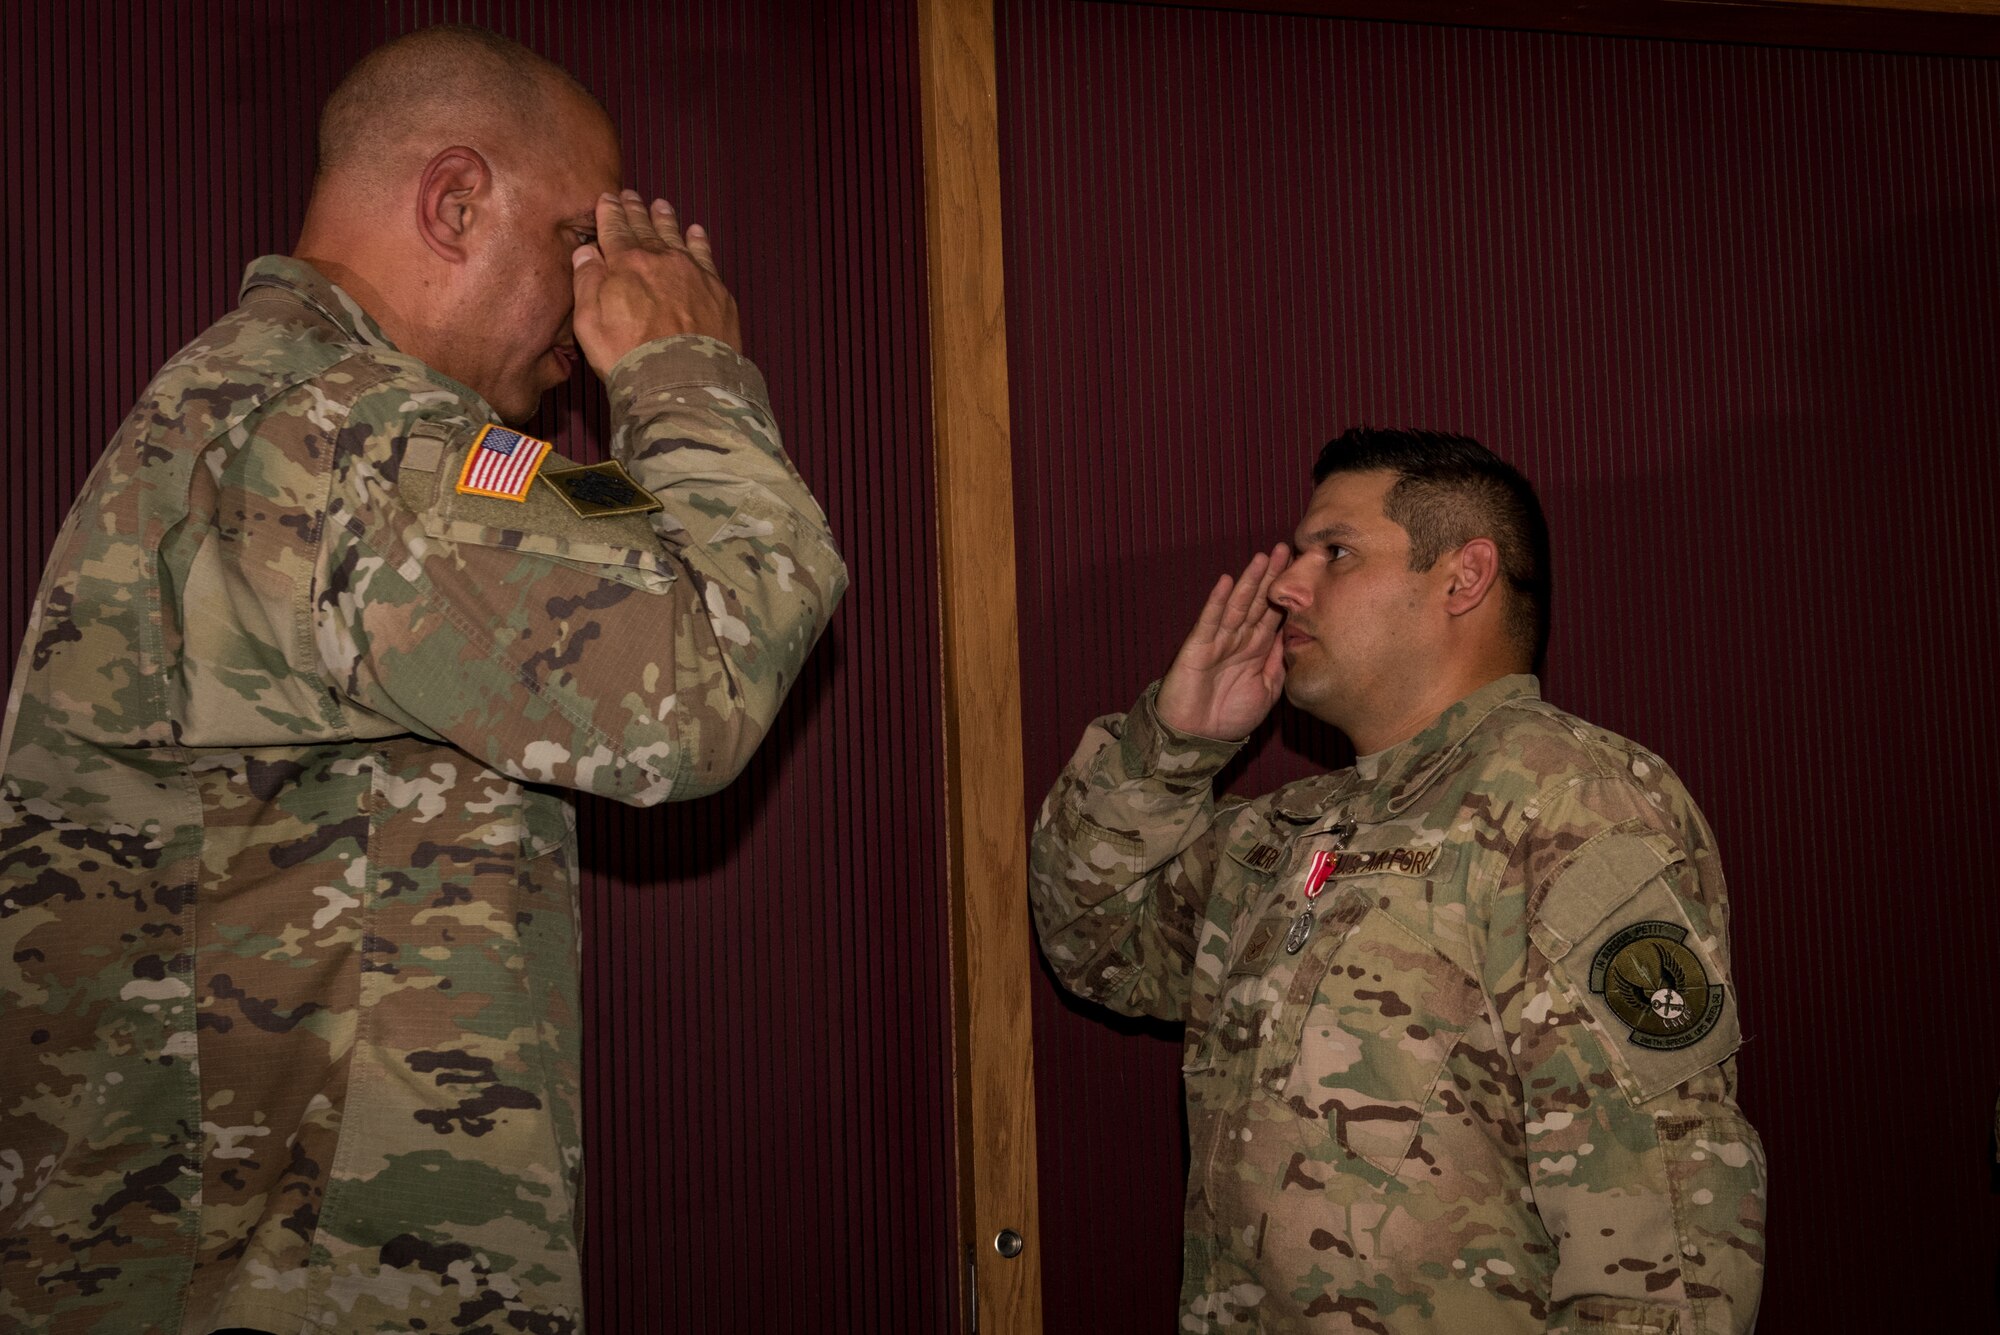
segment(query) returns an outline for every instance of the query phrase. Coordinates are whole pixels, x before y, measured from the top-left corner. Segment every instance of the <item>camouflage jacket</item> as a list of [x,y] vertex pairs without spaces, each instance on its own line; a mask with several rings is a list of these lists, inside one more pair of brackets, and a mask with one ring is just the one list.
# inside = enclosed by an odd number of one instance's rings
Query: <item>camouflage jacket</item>
[[1185,1022],[1184,1072],[1190,1139],[1182,1330],[1433,1332],[1732,1332],[1751,1328],[1761,1287],[1764,1162],[1760,1142],[1734,1103],[1737,1004],[1729,977],[1724,885],[1711,833],[1677,779],[1656,756],[1542,703],[1532,677],[1508,677],[1459,702],[1421,734],[1354,768],[1289,785],[1257,801],[1213,800],[1212,781],[1236,747],[1174,733],[1155,717],[1150,690],[1131,714],[1097,720],[1042,808],[1033,839],[1033,905],[1044,952],[1067,987],[1117,1010]]
[[822,514],[783,454],[759,373],[721,343],[690,337],[644,344],[609,377],[615,455],[664,508],[586,518],[540,477],[521,501],[461,492],[464,464],[492,410],[472,392],[397,351],[353,301],[305,264],[269,257],[249,267],[240,305],[163,367],[103,455],[56,542],[19,663],[0,751],[0,1328],[23,1331],[204,1333],[219,1325],[289,1332],[580,1330],[577,929],[571,788],[639,804],[698,796],[728,782],[758,743],[846,584]]

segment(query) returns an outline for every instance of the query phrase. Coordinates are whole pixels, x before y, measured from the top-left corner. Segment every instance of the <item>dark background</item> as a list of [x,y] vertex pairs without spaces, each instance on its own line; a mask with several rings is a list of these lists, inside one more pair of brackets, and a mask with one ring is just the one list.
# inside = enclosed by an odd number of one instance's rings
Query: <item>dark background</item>
[[[1771,1240],[1762,1332],[1999,1329],[1993,1294],[2000,1236],[1989,1145],[2000,1058],[1990,980],[2000,933],[1994,900],[1996,501],[2000,501],[2000,66],[1993,62],[1429,27],[1048,0],[1003,0],[1000,85],[1028,786],[1037,805],[1091,716],[1124,708],[1165,667],[1216,574],[1292,530],[1319,444],[1354,422],[1468,431],[1516,462],[1540,485],[1556,538],[1555,634],[1544,693],[1561,705],[1656,748],[1680,771],[1717,830],[1732,890],[1734,954],[1744,1002],[1743,1104],[1769,1146]],[[1177,1037],[1064,1000],[1044,974],[1036,999],[1041,1215],[1050,1332],[1173,1330],[1182,1160]],[[1291,716],[1262,738],[1234,785],[1251,794],[1342,758],[1335,739]]]
[[[1988,555],[2000,483],[2000,69],[1992,62],[1456,29],[1038,0],[1001,0],[998,19],[1029,802],[1037,803],[1090,716],[1123,707],[1166,662],[1213,575],[1292,527],[1317,445],[1353,421],[1470,430],[1541,484],[1559,544],[1550,698],[1662,751],[1684,775],[1723,839],[1745,1011],[1744,1102],[1771,1148],[1773,1249],[1762,1331],[1985,1327],[1995,1322],[1990,1126],[2000,1055],[1988,985],[2000,940],[1987,863],[2000,723],[1989,678],[2000,584]],[[725,795],[653,813],[582,803],[590,1101],[589,1259],[593,1326],[613,1331],[942,1331],[956,1325],[948,966],[915,22],[910,4],[494,0],[331,7],[291,0],[0,6],[6,357],[0,647],[10,667],[54,529],[106,439],[156,365],[230,304],[245,261],[289,246],[308,191],[315,109],[348,63],[388,35],[445,18],[487,22],[567,64],[611,106],[635,183],[709,225],[800,467],[828,508],[855,583],[764,753]],[[1178,1270],[1182,1140],[1175,1038],[1072,1007],[1041,981],[1036,1001],[1043,1255],[1051,1333],[1171,1331]],[[1288,713],[1232,779],[1246,793],[1342,758],[1338,739]],[[580,382],[552,401],[541,425],[572,455],[600,457],[597,389]]]

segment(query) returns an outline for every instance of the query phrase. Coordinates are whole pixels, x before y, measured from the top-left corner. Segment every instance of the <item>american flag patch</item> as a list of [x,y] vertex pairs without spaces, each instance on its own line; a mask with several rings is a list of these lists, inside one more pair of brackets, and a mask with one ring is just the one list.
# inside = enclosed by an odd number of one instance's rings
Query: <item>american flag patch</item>
[[520,502],[524,500],[540,466],[553,447],[550,443],[526,436],[497,424],[489,424],[482,428],[467,456],[456,490],[461,493],[505,499]]

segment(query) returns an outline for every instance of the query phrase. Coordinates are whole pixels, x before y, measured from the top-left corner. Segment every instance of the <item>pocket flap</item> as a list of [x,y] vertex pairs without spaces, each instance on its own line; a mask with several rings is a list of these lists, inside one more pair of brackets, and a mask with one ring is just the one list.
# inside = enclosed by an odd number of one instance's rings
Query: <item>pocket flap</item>
[[1733,990],[1720,962],[1726,952],[1696,931],[1679,893],[1677,869],[1685,860],[1677,844],[1657,832],[1617,827],[1586,842],[1556,876],[1538,909],[1530,937],[1550,963],[1551,976],[1587,1011],[1611,1052],[1613,1072],[1634,1104],[1650,1101],[1730,1056],[1742,1043]]
[[1655,876],[1684,857],[1675,842],[1655,831],[1636,832],[1632,827],[1618,826],[1600,833],[1583,844],[1555,878],[1537,909],[1530,935],[1545,959],[1560,960],[1572,947]]

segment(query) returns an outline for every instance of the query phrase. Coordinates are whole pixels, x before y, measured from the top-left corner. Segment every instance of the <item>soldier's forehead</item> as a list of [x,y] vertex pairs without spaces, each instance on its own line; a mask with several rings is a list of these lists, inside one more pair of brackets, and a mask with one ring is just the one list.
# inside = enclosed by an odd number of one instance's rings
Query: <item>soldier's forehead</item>
[[1358,536],[1365,531],[1389,522],[1383,510],[1384,497],[1395,481],[1395,474],[1384,470],[1362,473],[1335,474],[1317,485],[1297,526],[1297,532],[1301,540],[1326,541]]

